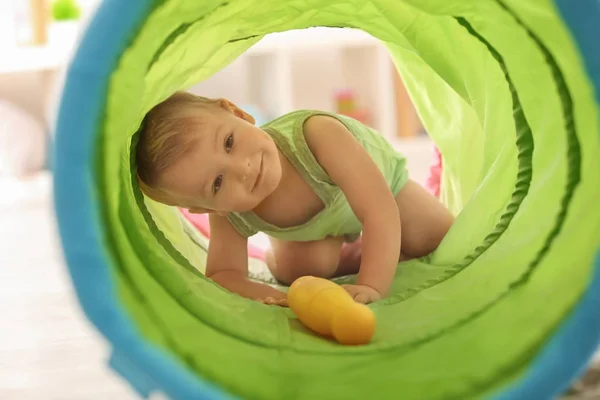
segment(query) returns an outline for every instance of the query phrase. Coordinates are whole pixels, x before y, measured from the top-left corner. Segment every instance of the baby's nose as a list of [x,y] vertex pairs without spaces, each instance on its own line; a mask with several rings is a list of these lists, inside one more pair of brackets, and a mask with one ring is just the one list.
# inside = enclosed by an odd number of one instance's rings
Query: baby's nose
[[250,169],[250,160],[248,159],[243,159],[241,162],[237,163],[236,174],[241,181],[245,181],[248,177]]

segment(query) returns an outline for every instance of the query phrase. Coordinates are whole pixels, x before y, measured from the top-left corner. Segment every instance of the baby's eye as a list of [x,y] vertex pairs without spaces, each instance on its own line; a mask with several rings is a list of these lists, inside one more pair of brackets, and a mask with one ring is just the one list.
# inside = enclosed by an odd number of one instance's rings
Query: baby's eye
[[222,175],[219,175],[215,180],[213,184],[213,193],[216,194],[219,190],[222,184],[223,179]]
[[233,136],[233,134],[231,134],[226,138],[225,145],[225,149],[228,153],[230,151],[233,146],[234,141]]

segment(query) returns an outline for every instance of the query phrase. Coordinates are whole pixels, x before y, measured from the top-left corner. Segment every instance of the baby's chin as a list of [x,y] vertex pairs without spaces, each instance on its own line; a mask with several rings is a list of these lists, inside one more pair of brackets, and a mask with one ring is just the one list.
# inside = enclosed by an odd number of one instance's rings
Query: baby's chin
[[258,208],[265,200],[271,192],[266,194],[262,193],[254,195],[252,199],[248,199],[248,201],[243,204],[240,204],[232,210],[229,212],[243,213],[247,212],[251,212]]

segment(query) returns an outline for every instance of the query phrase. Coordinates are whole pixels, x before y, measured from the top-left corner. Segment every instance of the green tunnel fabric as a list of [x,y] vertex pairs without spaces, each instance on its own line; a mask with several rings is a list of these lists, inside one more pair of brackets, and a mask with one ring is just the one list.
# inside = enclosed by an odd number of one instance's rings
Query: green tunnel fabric
[[[438,0],[302,1],[170,1],[158,1],[131,41],[111,79],[97,153],[95,182],[108,235],[105,239],[119,296],[143,336],[180,360],[190,370],[232,394],[248,399],[315,398],[340,399],[365,397],[421,399],[474,398],[491,395],[518,377],[579,299],[589,281],[600,232],[600,219],[592,211],[600,199],[599,177],[598,112],[579,55],[551,2]],[[430,257],[400,265],[390,298],[373,305],[379,325],[372,345],[348,348],[318,338],[301,327],[289,310],[263,306],[228,293],[202,276],[206,254],[176,210],[145,200],[135,184],[132,143],[144,113],[174,91],[198,83],[229,63],[268,33],[316,26],[363,29],[386,43],[426,127],[444,155],[443,200],[459,217],[441,247]]]

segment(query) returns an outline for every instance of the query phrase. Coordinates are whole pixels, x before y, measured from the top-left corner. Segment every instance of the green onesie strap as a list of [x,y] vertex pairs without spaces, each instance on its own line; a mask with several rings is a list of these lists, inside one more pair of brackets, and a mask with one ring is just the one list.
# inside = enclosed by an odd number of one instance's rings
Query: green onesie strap
[[[279,149],[283,153],[311,187],[326,206],[330,204],[334,198],[337,191],[335,185],[331,180],[327,173],[316,160],[309,147],[304,134],[304,124],[308,118],[317,115],[330,115],[329,113],[307,110],[302,110],[293,112],[271,122],[263,128],[271,137]],[[291,128],[291,137],[282,133],[277,127],[281,126],[285,127],[288,118],[290,124],[294,124]]]
[[231,223],[238,233],[244,237],[248,238],[258,233],[259,231],[246,223],[245,219],[238,213],[231,212],[226,215],[227,220]]

